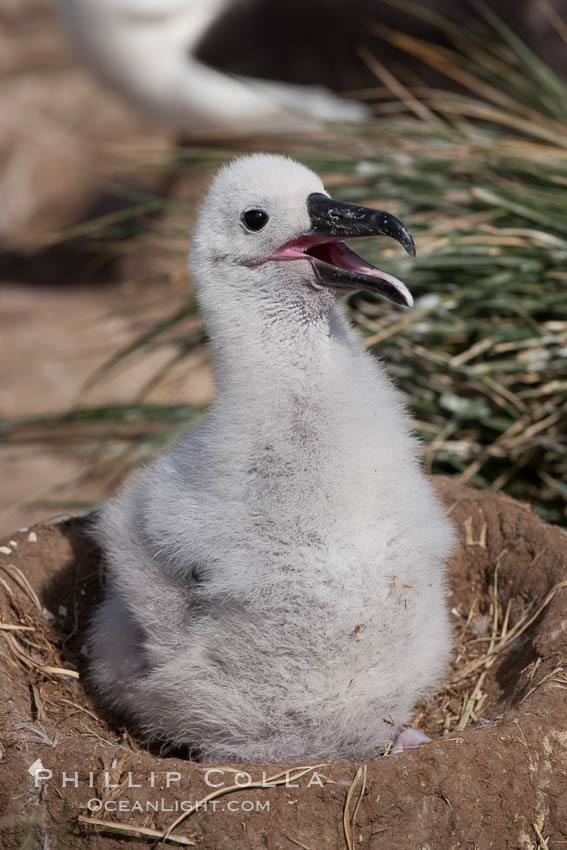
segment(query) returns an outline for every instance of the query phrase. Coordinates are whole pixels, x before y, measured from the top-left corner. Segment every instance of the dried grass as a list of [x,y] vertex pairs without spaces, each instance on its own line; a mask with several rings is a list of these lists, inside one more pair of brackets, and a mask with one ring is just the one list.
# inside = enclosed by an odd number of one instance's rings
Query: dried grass
[[244,790],[268,788],[293,783],[304,776],[322,767],[327,767],[326,763],[316,765],[296,767],[282,771],[268,778],[257,781],[252,781],[241,784],[236,784],[219,788],[204,797],[182,813],[161,835],[159,840],[164,840],[185,820],[196,811],[210,801],[225,795]]
[[[517,642],[544,612],[559,592],[567,588],[567,580],[556,583],[542,599],[530,601],[511,626],[512,602],[509,598],[503,604],[499,584],[500,565],[509,550],[503,549],[495,562],[491,586],[485,595],[479,588],[473,597],[466,617],[462,611],[459,621],[455,624],[456,648],[452,676],[443,688],[428,701],[427,708],[445,742],[452,739],[448,735],[464,731],[472,723],[482,723],[482,709],[494,699],[494,681],[488,679],[492,667],[505,661],[508,652],[517,646]],[[465,520],[465,545],[469,547],[480,546],[485,549],[486,523],[482,515],[476,518],[475,533],[481,532],[479,537],[474,536],[472,516]],[[566,668],[559,664],[538,680],[522,697],[523,702],[545,683],[554,682],[561,685],[567,684]],[[478,616],[482,616],[478,606],[482,598],[483,611],[488,603],[486,619],[489,624],[489,634],[485,636],[476,635],[472,626]],[[542,659],[538,659],[529,673],[533,680]],[[414,722],[419,726],[419,713]],[[538,563],[535,556],[533,566]]]
[[110,832],[115,832],[137,836],[150,837],[168,841],[174,844],[186,846],[196,846],[196,842],[182,836],[164,836],[158,831],[144,827],[118,823],[94,818],[85,817],[80,815],[77,822],[90,826],[99,826]]
[[[79,678],[77,671],[63,667],[55,663],[59,650],[58,642],[55,636],[50,636],[45,624],[42,606],[36,594],[23,573],[17,566],[8,564],[0,567],[9,577],[32,605],[32,611],[26,611],[26,607],[6,582],[2,581],[0,586],[4,589],[14,613],[21,616],[21,623],[0,623],[0,635],[4,638],[12,659],[31,671],[45,676]],[[34,641],[25,637],[25,633],[34,632]],[[36,623],[29,622],[35,617]]]
[[[354,850],[353,832],[359,807],[362,799],[366,790],[367,770],[367,765],[363,764],[357,771],[354,777],[347,794],[344,806],[343,815],[343,828],[348,850]],[[358,791],[358,798],[353,813],[351,814],[351,806],[354,796],[357,791]],[[357,790],[360,784],[360,790]]]

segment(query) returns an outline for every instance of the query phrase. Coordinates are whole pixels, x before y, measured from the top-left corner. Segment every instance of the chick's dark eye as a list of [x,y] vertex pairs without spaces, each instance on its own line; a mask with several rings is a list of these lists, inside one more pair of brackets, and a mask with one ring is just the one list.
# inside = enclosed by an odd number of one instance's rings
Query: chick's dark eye
[[261,209],[251,209],[244,212],[240,218],[248,230],[253,231],[259,231],[265,226],[269,219],[268,213]]

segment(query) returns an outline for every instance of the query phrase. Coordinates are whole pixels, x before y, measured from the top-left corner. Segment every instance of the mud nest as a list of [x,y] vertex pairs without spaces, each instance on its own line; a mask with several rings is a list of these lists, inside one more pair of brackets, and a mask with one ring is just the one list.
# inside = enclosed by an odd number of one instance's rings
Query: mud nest
[[84,632],[102,585],[99,553],[86,533],[87,519],[73,519],[20,531],[0,544],[0,846],[6,850],[41,847],[88,848],[187,846],[280,850],[357,847],[444,850],[452,848],[553,848],[567,845],[567,535],[544,523],[527,507],[508,498],[467,488],[444,478],[435,481],[460,531],[461,545],[449,568],[456,654],[445,688],[417,707],[414,723],[432,736],[434,742],[401,756],[388,756],[361,764],[332,760],[324,764],[207,766],[148,749],[132,732],[100,714],[88,690]]

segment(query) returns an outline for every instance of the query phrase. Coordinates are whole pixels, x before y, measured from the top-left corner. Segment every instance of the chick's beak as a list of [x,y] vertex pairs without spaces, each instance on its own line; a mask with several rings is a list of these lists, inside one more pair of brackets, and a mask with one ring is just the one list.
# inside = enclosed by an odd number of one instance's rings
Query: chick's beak
[[409,255],[414,257],[416,253],[414,241],[410,233],[402,222],[390,213],[335,200],[321,193],[311,193],[306,200],[311,226],[307,239],[313,238],[313,244],[303,247],[304,254],[311,262],[319,284],[349,290],[364,289],[382,294],[396,303],[412,307],[413,300],[409,290],[402,282],[365,261],[347,246],[342,240],[357,237],[380,235],[392,237],[401,244]]
[[411,257],[416,257],[416,250],[413,238],[403,223],[395,216],[387,212],[345,202],[337,201],[321,193],[311,193],[307,199],[307,208],[311,223],[311,232],[315,235],[331,236],[343,239],[357,237],[377,235],[387,235],[397,240]]

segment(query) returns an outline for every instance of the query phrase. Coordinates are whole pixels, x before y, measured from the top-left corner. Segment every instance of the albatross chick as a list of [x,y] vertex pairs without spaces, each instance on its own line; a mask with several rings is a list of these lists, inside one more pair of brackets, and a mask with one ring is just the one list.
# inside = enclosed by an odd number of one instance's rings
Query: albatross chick
[[98,538],[107,556],[108,580],[105,599],[95,615],[90,637],[92,678],[101,699],[154,740],[188,746],[205,760],[273,761],[333,757],[357,759],[378,755],[408,721],[417,700],[442,682],[451,649],[443,566],[453,544],[453,530],[419,463],[418,450],[400,399],[379,362],[365,351],[344,315],[339,299],[352,290],[367,289],[410,307],[413,299],[404,284],[362,260],[342,239],[379,234],[395,238],[413,256],[412,236],[398,219],[388,213],[332,200],[313,171],[280,156],[255,155],[236,160],[220,171],[207,195],[194,233],[190,266],[209,334],[216,379],[216,397],[205,419],[135,477],[106,505],[98,522]]

